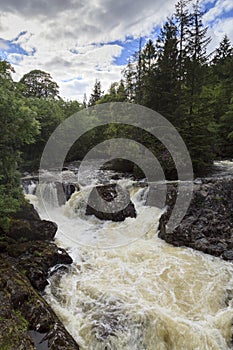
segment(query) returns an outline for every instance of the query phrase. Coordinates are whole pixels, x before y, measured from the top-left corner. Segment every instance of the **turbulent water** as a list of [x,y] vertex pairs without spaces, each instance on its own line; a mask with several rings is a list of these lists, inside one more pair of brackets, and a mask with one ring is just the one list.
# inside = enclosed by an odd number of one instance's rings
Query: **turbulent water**
[[53,204],[45,213],[42,209],[39,195],[28,195],[43,217],[55,220],[59,226],[56,242],[67,249],[73,258],[74,262],[68,273],[57,273],[51,276],[49,285],[46,290],[46,298],[80,346],[81,350],[207,350],[231,349],[233,310],[233,269],[232,264],[190,249],[172,247],[157,237],[157,228],[161,210],[145,206],[146,188],[137,187],[131,180],[119,180],[122,187],[129,189],[138,214],[138,219],[129,218],[123,223],[102,222],[95,218],[85,216],[85,196],[86,188],[74,193],[65,206],[58,207],[56,200],[56,193],[52,184],[41,190],[47,194],[47,201]]

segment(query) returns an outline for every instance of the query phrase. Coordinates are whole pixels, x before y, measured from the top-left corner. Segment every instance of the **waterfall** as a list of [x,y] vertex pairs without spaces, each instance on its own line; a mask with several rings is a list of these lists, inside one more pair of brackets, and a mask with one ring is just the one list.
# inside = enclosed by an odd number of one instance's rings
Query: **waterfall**
[[232,349],[233,289],[233,267],[230,263],[188,248],[179,248],[171,246],[157,237],[158,223],[162,210],[145,205],[147,190],[129,179],[121,179],[117,182],[123,187],[129,189],[131,197],[137,211],[137,218],[127,218],[124,222],[118,223],[108,221],[104,222],[92,216],[85,216],[86,198],[91,191],[89,187],[76,190],[63,206],[58,206],[56,186],[46,184],[41,190],[51,207],[45,213],[39,203],[39,191],[30,199],[36,203],[41,217],[56,220],[59,228],[55,243],[67,249],[74,261],[68,273],[59,272],[51,276],[49,285],[45,291],[45,297],[79,345],[81,350],[225,350]]

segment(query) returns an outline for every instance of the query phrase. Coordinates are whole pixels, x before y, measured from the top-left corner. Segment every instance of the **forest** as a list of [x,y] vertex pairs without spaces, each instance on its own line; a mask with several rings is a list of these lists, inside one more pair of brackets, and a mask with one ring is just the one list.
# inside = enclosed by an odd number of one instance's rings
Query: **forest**
[[[126,102],[139,104],[159,112],[174,125],[184,140],[191,155],[195,176],[200,176],[207,173],[215,159],[232,159],[233,149],[233,47],[226,34],[213,52],[209,52],[208,46],[212,39],[208,35],[208,28],[203,25],[203,13],[198,2],[190,8],[189,1],[180,0],[176,5],[174,14],[166,21],[154,41],[150,38],[144,45],[140,39],[138,49],[130,59],[122,74],[122,80],[111,84],[108,92],[103,93],[100,80],[96,80],[89,101],[67,101],[60,97],[58,85],[46,71],[34,70],[24,75],[20,81],[16,82],[12,79],[13,67],[5,60],[0,60],[0,227],[7,229],[11,214],[16,211],[24,200],[20,184],[20,174],[25,171],[31,172],[38,170],[41,155],[48,139],[56,127],[64,120],[76,112],[100,103],[113,102]],[[160,143],[147,133],[141,134],[133,128],[110,124],[104,127],[94,129],[84,135],[75,143],[67,156],[67,161],[81,160],[89,149],[101,141],[115,137],[127,137],[141,142],[155,154],[168,174],[172,174],[174,165],[170,156]]]

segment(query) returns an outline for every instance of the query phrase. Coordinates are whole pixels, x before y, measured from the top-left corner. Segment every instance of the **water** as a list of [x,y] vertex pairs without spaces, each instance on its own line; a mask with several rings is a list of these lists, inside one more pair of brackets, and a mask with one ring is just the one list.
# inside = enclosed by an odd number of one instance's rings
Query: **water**
[[212,173],[212,177],[226,177],[231,176],[232,178],[233,172],[233,161],[229,160],[224,160],[226,161],[215,161],[213,165]]
[[129,178],[117,181],[123,186],[129,189],[138,214],[137,219],[128,218],[124,223],[101,222],[96,217],[85,217],[85,193],[87,196],[91,188],[84,188],[79,192],[74,193],[68,202],[62,207],[57,206],[55,189],[51,186],[43,191],[51,193],[46,199],[51,205],[43,212],[39,195],[28,195],[43,217],[55,220],[58,224],[57,243],[68,250],[74,261],[69,273],[63,274],[58,272],[50,278],[50,284],[46,289],[46,298],[80,346],[81,350],[217,350],[231,349],[233,309],[233,264],[187,248],[176,248],[157,238],[157,226],[162,211],[156,208],[145,206],[146,188],[137,187]]

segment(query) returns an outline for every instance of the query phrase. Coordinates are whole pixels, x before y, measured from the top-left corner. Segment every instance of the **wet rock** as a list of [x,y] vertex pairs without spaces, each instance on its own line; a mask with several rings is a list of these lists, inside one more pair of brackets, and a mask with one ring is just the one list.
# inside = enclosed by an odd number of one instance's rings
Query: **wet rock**
[[107,184],[109,185],[97,186],[91,191],[88,201],[88,204],[86,210],[86,215],[94,215],[101,220],[124,221],[128,217],[136,218],[136,212],[133,204],[130,199],[130,195],[129,192],[118,185],[114,184]]
[[30,331],[41,332],[48,341],[48,350],[78,350],[79,348],[72,337],[68,333],[50,307],[41,296],[36,293],[25,276],[20,273],[12,264],[8,257],[0,255],[0,296],[1,300],[0,307],[0,349],[19,350],[17,349],[28,350],[35,350],[35,343]]
[[223,255],[223,259],[228,260],[233,260],[233,249],[229,249],[231,250],[224,251]]
[[128,173],[133,173],[134,167],[134,163],[126,159],[119,158],[115,158],[105,163],[102,167],[103,170],[112,170],[117,172]]
[[9,237],[17,241],[23,241],[44,240],[53,240],[57,230],[57,225],[53,222],[45,220],[33,220],[13,219],[11,223],[11,225],[8,234]]
[[175,184],[168,186],[167,199],[167,212],[160,218],[159,237],[176,246],[187,246],[215,256],[221,257],[227,260],[232,260],[233,244],[233,179],[218,179],[214,178],[212,179],[203,179],[194,185],[193,197],[189,208],[185,216],[180,224],[175,229],[172,233],[166,233],[166,224],[175,204],[177,187]]
[[72,194],[76,191],[77,185],[72,183],[66,182],[60,183],[62,182],[55,182],[55,185],[57,193],[58,204],[61,206],[65,204],[70,198]]
[[50,269],[55,266],[59,266],[60,268],[65,264],[72,264],[72,259],[63,248],[58,248],[55,244],[41,241],[37,241],[35,242],[30,242],[14,244],[8,247],[8,255],[15,259],[15,265],[18,269],[20,271],[27,276],[31,283],[33,287],[39,291],[43,291],[48,283],[47,279],[48,279]]
[[27,202],[26,202],[21,206],[20,210],[13,214],[12,217],[13,219],[28,220],[40,220],[40,216],[39,215],[35,209],[33,205]]
[[43,344],[43,350],[78,350],[79,348],[75,341],[69,334],[51,308],[39,294],[37,291],[42,291],[48,283],[47,280],[51,269],[57,270],[64,267],[64,264],[71,264],[72,260],[65,250],[56,246],[54,243],[49,242],[54,236],[56,232],[56,225],[51,222],[41,220],[32,206],[26,203],[24,208],[21,208],[20,214],[16,213],[12,219],[12,224],[9,232],[5,232],[1,229],[0,261],[0,349],[9,350],[34,350],[37,348],[35,339],[30,331],[43,334],[47,339]]

